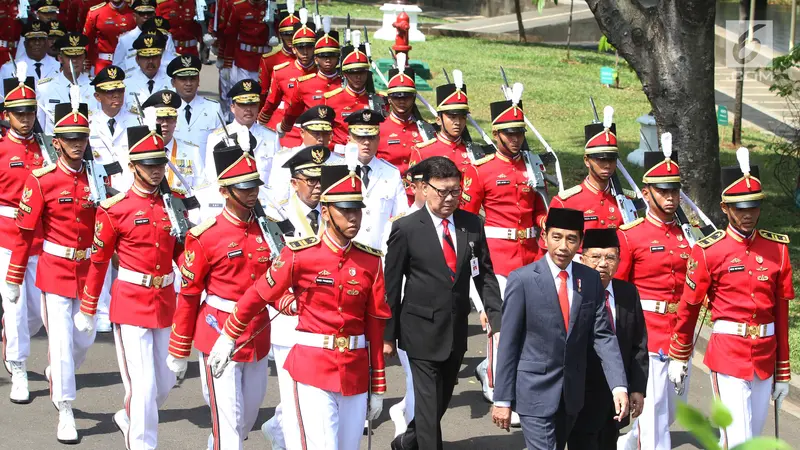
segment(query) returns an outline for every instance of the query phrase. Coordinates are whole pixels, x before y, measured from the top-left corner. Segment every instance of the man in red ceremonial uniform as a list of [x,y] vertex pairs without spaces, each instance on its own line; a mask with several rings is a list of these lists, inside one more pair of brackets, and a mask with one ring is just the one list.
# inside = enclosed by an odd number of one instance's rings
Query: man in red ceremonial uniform
[[0,16],[3,20],[3,24],[0,28],[0,65],[5,63],[14,58],[17,46],[21,36],[22,28],[22,22],[17,18],[18,10],[18,0],[0,0]]
[[267,40],[269,35],[268,26],[263,20],[266,13],[266,2],[262,0],[235,0],[232,4],[227,15],[225,30],[225,49],[224,53],[225,67],[230,67],[230,86],[244,79],[258,79],[258,72],[261,55],[270,49]]
[[673,328],[677,320],[676,310],[684,288],[687,261],[691,252],[688,242],[676,220],[675,213],[680,204],[681,175],[676,153],[672,151],[671,136],[662,136],[662,152],[645,152],[643,186],[642,193],[649,206],[647,217],[619,226],[620,264],[615,277],[634,284],[638,290],[647,328],[649,359],[649,370],[646,397],[642,414],[626,437],[632,449],[636,447],[664,450],[671,450],[670,425],[674,421],[677,402],[686,398],[676,394],[667,376],[669,346]]
[[[9,269],[10,258],[20,231],[15,222],[16,215],[24,185],[32,170],[41,169],[44,160],[40,149],[32,134],[37,107],[33,77],[28,77],[18,68],[21,73],[21,79],[13,78],[4,80],[4,90],[6,94],[4,101],[5,119],[9,121],[10,128],[5,136],[0,136],[0,190],[0,275],[5,278]],[[16,291],[18,295],[8,296],[2,292],[3,310],[3,359],[11,377],[10,399],[12,403],[30,403],[26,362],[30,354],[30,338],[38,332],[43,324],[41,317],[41,293],[34,283],[38,261],[42,246],[41,227],[37,228],[28,260],[12,270],[18,273],[24,273],[27,278]]]
[[[252,211],[258,200],[258,187],[262,185],[254,159],[237,146],[227,147],[220,143],[214,153],[220,193],[225,199],[225,208],[222,213],[191,229],[187,239],[181,267],[182,285],[170,338],[168,363],[176,373],[185,372],[193,341],[200,353],[201,375],[204,396],[211,410],[212,432],[208,446],[209,450],[242,449],[243,442],[254,425],[267,388],[268,355],[270,348],[269,316],[266,310],[258,313],[245,332],[237,340],[237,346],[243,345],[219,379],[212,378],[206,363],[209,354],[233,308],[249,287],[269,269],[270,253]],[[201,304],[201,296],[205,290],[207,295]]]
[[294,1],[287,1],[287,9],[280,11],[279,15],[278,30],[281,45],[276,45],[272,47],[271,51],[262,55],[259,65],[259,75],[258,80],[262,87],[261,98],[262,96],[262,107],[271,86],[272,74],[274,67],[287,62],[292,62],[296,57],[292,49],[292,38],[294,34],[294,24],[299,23],[299,19],[294,13]]
[[[405,174],[408,168],[412,148],[424,141],[419,131],[414,113],[414,107],[416,96],[415,73],[410,67],[405,67],[405,53],[398,53],[398,60],[397,67],[389,70],[389,83],[387,91],[387,100],[390,109],[388,119],[380,124],[380,142],[378,149],[377,157],[383,159],[398,168],[401,174]],[[413,204],[413,197],[409,197],[409,204]]]
[[282,131],[284,135],[283,141],[290,142],[300,136],[300,131],[293,128],[300,128],[294,124],[302,114],[313,107],[324,104],[324,94],[342,86],[343,80],[337,69],[340,53],[339,34],[335,30],[327,33],[323,30],[317,30],[317,38],[314,53],[315,64],[318,70],[315,74],[311,74],[298,78],[297,85],[294,89],[292,97],[286,102],[283,119],[276,131]]
[[102,3],[90,8],[82,33],[89,38],[89,54],[87,60],[94,68],[94,74],[98,73],[104,68],[111,65],[119,36],[136,27],[133,11],[129,5],[123,0],[110,0],[110,3]]
[[[491,103],[492,131],[497,147],[497,152],[476,162],[477,178],[464,181],[464,192],[461,197],[466,203],[462,208],[477,215],[482,206],[485,212],[485,232],[502,299],[509,273],[537,260],[537,230],[544,228],[547,210],[544,200],[528,182],[527,171],[524,160],[520,152],[525,139],[526,126],[520,99]],[[488,316],[481,312],[481,323],[488,333],[487,358],[476,369],[476,376],[481,381],[484,397],[491,402],[494,388],[493,375],[496,371],[495,355],[497,350],[497,342],[488,324]]]
[[748,149],[742,147],[737,151],[738,167],[722,168],[721,178],[723,187],[721,208],[728,218],[729,224],[726,230],[718,230],[695,245],[687,264],[686,284],[680,302],[670,348],[669,379],[681,389],[692,350],[695,326],[702,305],[707,296],[713,326],[704,360],[711,372],[712,388],[716,398],[726,406],[733,418],[731,425],[721,431],[721,448],[732,448],[760,434],[768,415],[770,392],[779,409],[789,390],[790,373],[789,350],[789,301],[795,298],[787,236],[756,228],[761,211],[761,202],[765,197],[756,166],[750,167]]
[[[249,322],[269,303],[280,311],[291,314],[295,306],[299,315],[296,339],[284,366],[294,381],[296,415],[287,411],[283,418],[295,421],[286,437],[288,448],[324,449],[353,449],[359,446],[365,417],[377,418],[381,411],[386,382],[381,342],[385,321],[392,315],[385,301],[385,292],[380,252],[352,241],[360,228],[362,201],[362,183],[355,173],[355,166],[323,166],[321,177],[321,210],[327,226],[321,237],[310,237],[290,242],[263,277],[237,302],[209,356],[208,363],[213,374],[219,376],[229,361],[237,339],[246,332]],[[289,287],[293,289],[297,302],[281,300]],[[373,393],[368,401],[367,391]]]
[[[295,32],[292,39],[292,46],[296,59],[292,62],[285,62],[274,67],[272,74],[271,83],[265,103],[259,114],[259,123],[273,130],[277,129],[283,118],[286,104],[292,97],[293,91],[296,87],[299,78],[316,72],[316,67],[314,63],[314,49],[316,38],[313,24],[298,23],[295,27]],[[286,135],[281,140],[281,146],[292,147],[299,145],[299,133],[290,140]]]
[[95,212],[95,206],[90,199],[90,189],[83,159],[88,144],[89,134],[88,108],[86,104],[78,104],[78,98],[72,98],[72,103],[61,103],[55,106],[54,147],[61,153],[57,163],[33,171],[25,182],[16,219],[19,232],[16,238],[7,276],[5,297],[19,296],[19,286],[24,283],[25,268],[38,233],[36,228],[42,227],[44,240],[36,275],[36,284],[43,294],[45,326],[48,334],[49,365],[45,372],[50,384],[50,396],[59,411],[57,438],[60,443],[73,444],[79,442],[71,404],[76,398],[75,372],[85,360],[88,349],[94,341],[95,335],[76,332],[73,317],[80,307],[79,297],[89,268],[89,258],[92,252],[91,243]]
[[342,49],[343,56],[341,67],[342,75],[344,79],[344,86],[324,93],[324,104],[333,108],[337,114],[334,126],[333,143],[343,145],[348,142],[349,135],[348,126],[345,120],[348,116],[358,111],[370,108],[369,94],[366,89],[368,77],[371,77],[370,66],[365,47],[360,44],[360,32],[354,31],[352,45],[346,46]]
[[170,328],[176,303],[173,282],[172,262],[180,255],[182,248],[171,233],[171,225],[159,190],[164,184],[167,159],[162,136],[145,126],[128,127],[129,163],[127,168],[136,174],[131,189],[101,202],[94,228],[93,253],[85,288],[82,292],[80,311],[75,317],[75,325],[78,330],[91,333],[98,300],[109,264],[115,252],[119,259],[118,276],[111,290],[110,319],[115,326],[114,333],[118,361],[125,391],[125,409],[114,414],[114,421],[125,437],[126,449],[155,449],[157,444],[158,409],[165,401],[176,380],[175,375],[167,365]]
[[170,32],[174,45],[176,54],[185,56],[190,55],[199,56],[198,45],[199,41],[202,37],[202,29],[200,24],[195,19],[197,13],[196,6],[196,0],[164,0],[157,2],[156,15],[164,18],[168,20],[170,25]]

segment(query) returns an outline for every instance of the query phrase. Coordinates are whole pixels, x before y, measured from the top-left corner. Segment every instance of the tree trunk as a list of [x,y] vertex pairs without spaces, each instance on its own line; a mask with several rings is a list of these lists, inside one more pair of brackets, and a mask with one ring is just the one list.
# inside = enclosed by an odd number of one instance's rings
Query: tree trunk
[[567,37],[566,48],[567,52],[566,61],[570,61],[570,55],[571,33],[572,28],[573,14],[574,0],[570,0],[570,10],[568,24]]
[[516,15],[518,25],[519,39],[521,43],[527,43],[525,32],[525,30],[522,19],[522,9],[520,4],[520,0],[514,0],[515,3]]
[[714,0],[683,0],[667,1],[645,0],[586,0],[602,32],[636,72],[643,85],[643,90],[652,106],[654,115],[661,132],[672,132],[674,148],[680,149],[681,168],[684,175],[684,186],[700,208],[718,224],[724,223],[719,207],[720,191],[719,138],[716,120],[714,92],[714,29],[716,5]]

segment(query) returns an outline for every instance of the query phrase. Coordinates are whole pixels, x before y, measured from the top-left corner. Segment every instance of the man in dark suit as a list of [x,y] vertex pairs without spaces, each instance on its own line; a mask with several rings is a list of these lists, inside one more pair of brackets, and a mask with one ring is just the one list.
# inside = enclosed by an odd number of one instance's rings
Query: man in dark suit
[[628,407],[627,382],[617,341],[608,319],[603,286],[598,272],[572,260],[583,239],[583,212],[570,209],[550,208],[545,225],[545,242],[547,253],[544,258],[514,271],[509,275],[503,306],[503,332],[499,342],[497,371],[494,395],[493,420],[500,428],[509,429],[512,407],[518,413],[528,449],[545,450],[563,449],[576,418],[583,405],[588,351],[592,346],[599,357],[609,386],[612,390],[617,421],[626,416]]
[[[399,347],[407,352],[413,378],[415,401],[415,414],[405,433],[397,436],[390,446],[394,449],[441,450],[442,444],[441,419],[447,409],[467,346],[469,313],[472,305],[469,293],[472,278],[484,304],[492,329],[497,334],[500,329],[500,295],[490,258],[482,222],[478,216],[458,209],[461,193],[461,173],[455,164],[445,157],[432,157],[427,160],[428,167],[423,176],[426,206],[394,222],[389,238],[385,267],[387,300],[393,314],[385,330],[384,352],[394,354],[394,341],[399,340]],[[404,293],[400,290],[405,276]]]
[[[620,261],[619,240],[615,229],[594,229],[586,231],[581,259],[582,263],[599,272],[606,296],[606,310],[617,338],[628,382],[631,418],[636,418],[642,410],[647,383],[649,361],[646,326],[638,292],[633,284],[613,278]],[[587,370],[584,406],[578,416],[568,441],[569,450],[616,450],[620,427],[627,426],[629,419],[625,418],[620,422],[614,420],[615,411],[612,397],[597,353],[590,349]]]

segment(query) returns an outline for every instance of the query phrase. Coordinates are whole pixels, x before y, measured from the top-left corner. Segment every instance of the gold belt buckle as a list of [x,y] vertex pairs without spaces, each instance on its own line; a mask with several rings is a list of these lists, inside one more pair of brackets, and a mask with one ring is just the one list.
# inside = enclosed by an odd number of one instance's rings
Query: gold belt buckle
[[749,325],[751,326],[747,326],[747,333],[752,339],[756,339],[761,336],[760,335],[760,326],[758,325]]
[[667,313],[672,314],[673,314],[677,313],[678,309],[678,303],[668,303],[667,308]]
[[156,276],[152,278],[152,282],[151,285],[152,287],[160,289],[164,280],[164,276]]
[[77,250],[75,253],[75,259],[78,260],[84,260],[86,257],[86,251],[84,250]]
[[517,239],[519,240],[523,240],[527,238],[527,230],[525,229],[518,229],[516,235],[517,233]]
[[335,343],[335,347],[338,348],[341,353],[348,349],[348,339],[345,337],[337,337]]

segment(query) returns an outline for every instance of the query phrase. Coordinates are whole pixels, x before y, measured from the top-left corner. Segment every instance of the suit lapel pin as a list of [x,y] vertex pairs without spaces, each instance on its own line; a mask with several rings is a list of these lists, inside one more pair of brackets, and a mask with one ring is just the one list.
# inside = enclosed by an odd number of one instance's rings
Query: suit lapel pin
[[577,289],[578,293],[581,293],[582,289],[581,279],[577,279]]

